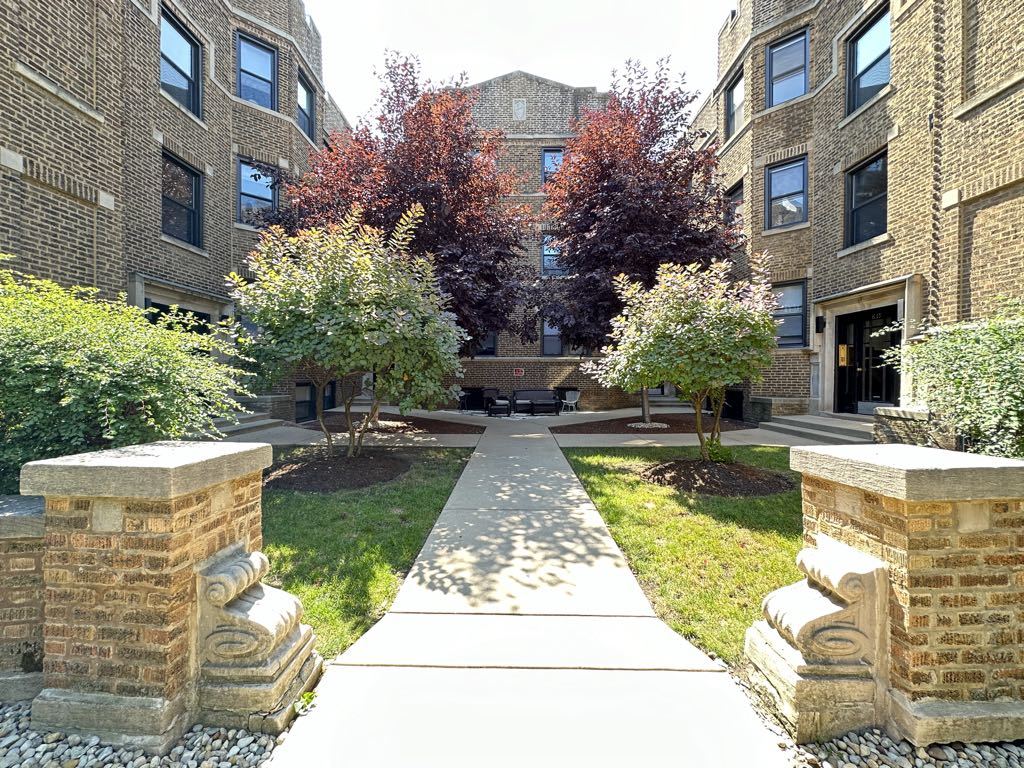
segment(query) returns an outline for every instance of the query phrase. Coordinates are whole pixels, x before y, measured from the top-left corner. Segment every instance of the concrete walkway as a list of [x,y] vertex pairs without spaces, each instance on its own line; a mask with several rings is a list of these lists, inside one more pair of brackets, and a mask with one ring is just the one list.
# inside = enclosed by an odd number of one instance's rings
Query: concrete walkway
[[658,620],[598,513],[545,426],[535,421],[491,421],[400,591],[391,611],[351,648],[327,667],[313,711],[299,719],[271,762],[272,768],[329,767],[419,768],[665,766],[783,768],[789,760],[725,670]]

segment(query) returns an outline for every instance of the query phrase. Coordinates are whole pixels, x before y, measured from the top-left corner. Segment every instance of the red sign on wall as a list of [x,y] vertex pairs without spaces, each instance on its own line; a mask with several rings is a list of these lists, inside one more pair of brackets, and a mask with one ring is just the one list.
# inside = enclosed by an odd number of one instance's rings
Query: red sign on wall
[[526,374],[523,368],[514,368],[512,372],[512,377],[522,377]]

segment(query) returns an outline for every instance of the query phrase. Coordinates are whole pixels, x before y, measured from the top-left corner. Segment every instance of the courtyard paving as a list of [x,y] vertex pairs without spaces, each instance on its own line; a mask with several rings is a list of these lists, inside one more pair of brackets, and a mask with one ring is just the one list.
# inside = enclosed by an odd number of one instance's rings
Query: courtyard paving
[[327,669],[311,712],[299,719],[273,759],[272,767],[349,766],[440,768],[525,766],[788,766],[785,753],[725,669],[658,620],[616,544],[543,421],[495,419],[490,422],[388,614]]

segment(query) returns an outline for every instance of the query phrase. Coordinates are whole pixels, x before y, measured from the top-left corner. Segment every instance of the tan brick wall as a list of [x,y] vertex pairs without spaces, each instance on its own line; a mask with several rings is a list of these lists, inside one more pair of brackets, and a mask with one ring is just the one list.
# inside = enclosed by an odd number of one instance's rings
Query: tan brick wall
[[[261,473],[256,473],[168,500],[100,499],[48,497],[46,501],[46,551],[43,563],[45,583],[44,686],[132,696],[162,697],[173,701],[196,677],[190,668],[196,611],[196,566],[237,541],[253,552],[261,547]],[[96,516],[122,515],[123,531],[112,532]]]
[[0,673],[28,673],[40,671],[42,667],[43,641],[43,536],[26,536],[0,539]]
[[[809,322],[815,313],[814,301],[908,275],[919,275],[923,283],[921,317],[942,322],[981,316],[991,311],[996,294],[1024,296],[1024,273],[1017,268],[1024,225],[1024,98],[1024,73],[1014,47],[1024,18],[1024,5],[987,0],[892,2],[891,84],[886,94],[851,118],[846,115],[846,45],[858,25],[883,5],[852,0],[806,4],[789,0],[741,0],[719,34],[718,63],[719,81],[700,108],[694,122],[719,142],[722,178],[731,188],[741,177],[744,185],[746,252],[766,250],[771,254],[773,281],[809,278]],[[845,254],[845,173],[884,147],[889,151],[888,240]],[[790,233],[764,230],[765,165],[803,153],[808,157],[810,226]],[[766,108],[766,46],[804,27],[810,34],[809,95],[773,108]],[[757,394],[777,397],[798,396],[809,388],[810,368],[793,366],[790,358],[777,354],[775,365]],[[727,143],[724,138],[724,92],[741,63],[745,75],[747,130]],[[813,363],[834,340],[826,334],[809,333]],[[835,375],[822,367],[820,380]]]
[[[322,83],[321,39],[299,0],[243,0],[234,6],[197,0],[170,0],[165,4],[203,45],[202,111],[199,120],[160,92],[159,3],[143,0],[97,3],[27,1],[0,7],[0,146],[13,161],[0,166],[0,249],[16,256],[12,266],[69,284],[95,285],[109,298],[123,292],[140,305],[147,297],[218,315],[229,307],[223,276],[239,267],[257,238],[252,231],[236,225],[237,187],[236,160],[243,155],[300,172],[325,129],[345,124],[339,109],[328,105]],[[203,240],[201,252],[161,238],[160,166],[163,148],[178,155],[204,173]],[[235,34],[243,31],[278,49],[278,111],[268,111],[236,99]],[[316,143],[310,142],[294,123],[296,80],[300,69],[317,91]]]
[[813,536],[822,533],[882,559],[888,564],[891,587],[889,599],[891,667],[891,685],[913,700],[931,697],[962,701],[991,701],[1003,697],[1022,698],[1023,694],[1019,638],[1024,630],[1024,617],[1018,609],[1024,602],[1024,511],[1019,500],[919,502],[902,501],[805,475],[803,479],[804,538],[813,546]]

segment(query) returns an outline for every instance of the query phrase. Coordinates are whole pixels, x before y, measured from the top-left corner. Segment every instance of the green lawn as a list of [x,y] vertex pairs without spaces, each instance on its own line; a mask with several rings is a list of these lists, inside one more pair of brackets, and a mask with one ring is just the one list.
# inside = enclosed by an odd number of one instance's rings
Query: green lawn
[[[675,458],[696,457],[696,449],[680,448],[640,449],[565,449],[565,453],[609,527],[657,612],[670,626],[702,648],[733,664],[740,659],[745,629],[760,616],[760,602],[768,592],[802,578],[793,561],[801,545],[800,490],[762,497],[732,498],[684,494],[642,480],[632,472],[636,468]],[[775,447],[734,447],[737,461],[788,472],[788,449]]]
[[325,657],[333,657],[351,645],[385,613],[438,516],[464,466],[470,451],[458,449],[424,449],[403,452],[418,457],[409,471],[395,480],[362,489],[325,493],[270,490],[263,494],[263,550],[272,563],[267,582],[297,595],[304,605],[304,620],[313,627],[318,637],[317,647]]

